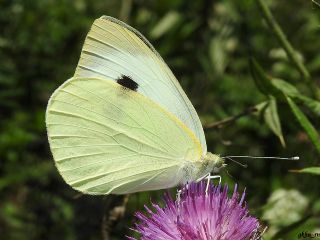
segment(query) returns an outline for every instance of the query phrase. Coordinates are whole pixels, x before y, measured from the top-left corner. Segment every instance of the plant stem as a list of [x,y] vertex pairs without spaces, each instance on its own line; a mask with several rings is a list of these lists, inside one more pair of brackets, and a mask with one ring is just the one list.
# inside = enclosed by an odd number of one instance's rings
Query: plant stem
[[105,200],[105,208],[106,208],[105,212],[103,216],[101,228],[102,232],[102,239],[105,240],[109,240],[114,238],[111,238],[111,234],[114,230],[116,224],[120,222],[120,220],[124,217],[127,205],[129,198],[129,194],[125,194],[127,195],[122,195],[108,196]]
[[208,124],[204,126],[204,130],[209,131],[207,130],[218,129],[223,127],[226,125],[236,121],[237,120],[244,116],[250,115],[254,113],[259,110],[255,107],[250,107],[244,111],[234,116],[228,117],[222,120]]
[[311,80],[310,74],[305,66],[300,60],[294,50],[280,26],[275,19],[270,10],[266,5],[264,0],[256,0],[264,18],[266,21],[269,27],[285,51],[288,57],[291,61],[296,67],[302,76],[303,78],[308,84],[312,93],[318,99],[320,98],[320,94],[318,88]]
[[262,12],[264,18],[272,31],[275,35],[282,46],[290,59],[295,65],[305,80],[306,80],[310,79],[310,75],[307,69],[306,68],[298,58],[293,48],[279,25],[276,21],[274,17],[269,9],[266,5],[264,1],[265,0],[257,0],[259,6]]
[[320,3],[315,0],[312,0],[313,3],[320,7]]

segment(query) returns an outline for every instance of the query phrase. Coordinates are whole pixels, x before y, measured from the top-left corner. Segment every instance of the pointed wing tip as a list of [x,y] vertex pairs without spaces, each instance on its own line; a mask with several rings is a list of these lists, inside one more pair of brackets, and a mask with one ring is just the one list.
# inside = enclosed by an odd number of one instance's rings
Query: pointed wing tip
[[120,20],[115,18],[111,16],[106,15],[102,15],[101,17],[95,20],[96,21],[100,21],[102,20],[111,22],[118,23],[119,25],[119,21],[121,23],[123,22],[121,21]]

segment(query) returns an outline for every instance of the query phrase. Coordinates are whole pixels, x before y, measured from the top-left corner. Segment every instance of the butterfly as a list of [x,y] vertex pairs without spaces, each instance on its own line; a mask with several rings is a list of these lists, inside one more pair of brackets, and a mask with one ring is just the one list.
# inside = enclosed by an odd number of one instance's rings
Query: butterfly
[[224,164],[223,159],[218,156],[207,151],[205,136],[200,120],[193,106],[173,74],[161,57],[145,37],[135,29],[117,19],[107,16],[103,16],[94,22],[86,38],[74,76],[62,84],[52,95],[49,100],[46,112],[46,122],[49,144],[57,169],[67,184],[79,191],[89,194],[124,194],[142,191],[170,188],[181,184],[202,179],[215,169],[221,168]]

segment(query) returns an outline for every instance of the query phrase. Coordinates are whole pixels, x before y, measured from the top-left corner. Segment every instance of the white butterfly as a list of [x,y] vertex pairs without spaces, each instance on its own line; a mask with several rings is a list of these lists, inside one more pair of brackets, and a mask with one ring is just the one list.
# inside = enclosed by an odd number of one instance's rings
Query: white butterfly
[[202,126],[197,113],[176,79],[166,64],[150,43],[136,30],[122,22],[111,17],[103,16],[95,21],[85,41],[79,62],[74,77],[68,80],[54,92],[49,101],[46,114],[46,122],[50,146],[57,167],[64,180],[74,188],[82,192],[92,194],[122,194],[150,190],[169,188],[179,184],[199,180],[215,169],[223,167],[223,159],[207,151],[206,142]]

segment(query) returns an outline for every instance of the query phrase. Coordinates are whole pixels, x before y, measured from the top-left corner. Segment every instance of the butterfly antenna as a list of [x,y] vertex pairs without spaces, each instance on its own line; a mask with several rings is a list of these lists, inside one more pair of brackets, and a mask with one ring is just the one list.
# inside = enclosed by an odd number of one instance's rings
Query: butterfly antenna
[[230,174],[228,170],[225,170],[226,174],[234,181],[236,181],[236,179]]
[[227,159],[245,168],[249,167],[248,166],[247,164],[243,164],[238,161],[237,161],[231,158],[234,156],[226,156],[221,158],[226,159]]
[[243,155],[245,156],[226,156],[221,158],[229,159],[233,161],[235,160],[232,158],[242,158],[259,159],[274,159],[287,160],[291,160],[295,161],[300,159],[299,156],[289,157],[271,157],[255,156],[247,156]]

